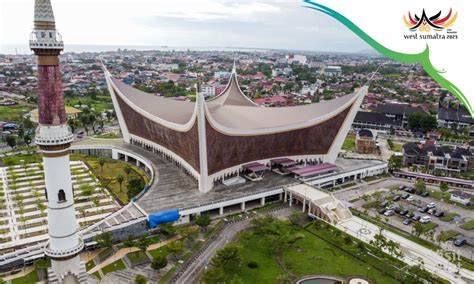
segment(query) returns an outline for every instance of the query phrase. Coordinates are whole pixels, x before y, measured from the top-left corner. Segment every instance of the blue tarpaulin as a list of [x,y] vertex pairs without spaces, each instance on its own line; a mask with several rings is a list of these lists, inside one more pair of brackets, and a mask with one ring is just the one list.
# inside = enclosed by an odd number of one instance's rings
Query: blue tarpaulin
[[148,219],[150,228],[156,228],[159,224],[163,223],[172,222],[179,220],[179,209],[174,209],[166,211],[150,214],[149,213]]

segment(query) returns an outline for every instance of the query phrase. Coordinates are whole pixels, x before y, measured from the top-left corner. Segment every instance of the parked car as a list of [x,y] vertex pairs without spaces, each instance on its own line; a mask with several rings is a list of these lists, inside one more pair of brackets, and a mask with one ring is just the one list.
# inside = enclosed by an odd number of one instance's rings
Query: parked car
[[419,222],[423,224],[427,224],[431,222],[431,217],[429,216],[425,216],[421,218],[420,218]]
[[395,214],[394,210],[388,210],[383,214],[386,216],[391,216]]
[[428,207],[422,207],[417,210],[421,213],[425,213],[430,209]]
[[433,202],[430,203],[426,205],[428,206],[426,207],[431,208],[435,208],[436,206],[437,205]]
[[83,135],[82,134],[79,134],[76,136],[78,139],[82,139],[83,137]]
[[406,187],[405,190],[406,192],[413,193],[415,192],[415,189],[412,187]]
[[432,208],[428,210],[427,213],[431,215],[433,215],[436,211],[436,209]]
[[412,194],[407,193],[405,194],[400,198],[404,199],[408,199],[411,195]]
[[402,210],[400,212],[401,215],[406,215],[409,211],[406,209]]
[[434,216],[439,217],[443,217],[445,215],[444,211],[439,210],[436,210],[435,214],[434,212]]
[[462,236],[458,236],[453,243],[456,246],[460,247],[466,244],[467,243],[466,239]]
[[394,210],[395,208],[396,207],[392,204],[389,205],[385,207],[387,208],[385,209],[390,210]]
[[429,192],[427,191],[425,191],[421,193],[420,196],[425,197],[429,196]]
[[415,200],[414,196],[410,195],[406,200],[410,202]]
[[384,201],[380,203],[379,206],[382,207],[386,207],[388,205],[388,201]]
[[407,225],[411,224],[412,220],[413,219],[407,218],[403,221],[404,226],[405,225]]
[[409,212],[410,213],[405,214],[405,217],[410,218],[411,218],[415,215],[414,214]]
[[399,207],[397,207],[394,209],[395,213],[399,214],[401,210]]
[[412,218],[413,221],[418,221],[422,218],[418,215],[414,215]]
[[386,208],[382,208],[378,210],[379,215],[380,214],[384,214],[387,210]]
[[399,195],[397,195],[393,197],[393,201],[395,202],[400,200],[401,198],[401,196]]
[[406,186],[400,185],[402,186],[399,186],[398,190],[405,190]]

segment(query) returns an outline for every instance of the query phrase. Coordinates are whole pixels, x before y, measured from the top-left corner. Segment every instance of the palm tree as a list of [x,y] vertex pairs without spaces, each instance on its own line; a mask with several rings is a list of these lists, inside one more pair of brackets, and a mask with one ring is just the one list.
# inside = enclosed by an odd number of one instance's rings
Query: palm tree
[[127,181],[129,178],[129,176],[132,170],[132,167],[128,164],[127,163],[124,167],[124,171],[127,177]]
[[124,176],[122,174],[118,174],[116,177],[116,181],[118,182],[120,187],[120,191],[122,191],[122,184],[124,180]]
[[106,159],[104,157],[100,157],[99,160],[99,164],[101,168],[101,172],[103,172],[103,168],[106,162]]

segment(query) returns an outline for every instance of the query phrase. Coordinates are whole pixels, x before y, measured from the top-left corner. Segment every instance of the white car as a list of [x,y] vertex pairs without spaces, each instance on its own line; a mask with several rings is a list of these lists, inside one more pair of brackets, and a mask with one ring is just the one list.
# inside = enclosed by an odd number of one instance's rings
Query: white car
[[430,202],[432,203],[427,204],[427,207],[431,209],[436,207],[436,204],[434,202]]
[[425,216],[421,218],[420,218],[419,222],[423,224],[427,224],[430,223],[431,219],[431,217],[429,216]]
[[406,200],[410,202],[413,201],[414,201],[415,197],[414,199],[414,196],[409,196]]

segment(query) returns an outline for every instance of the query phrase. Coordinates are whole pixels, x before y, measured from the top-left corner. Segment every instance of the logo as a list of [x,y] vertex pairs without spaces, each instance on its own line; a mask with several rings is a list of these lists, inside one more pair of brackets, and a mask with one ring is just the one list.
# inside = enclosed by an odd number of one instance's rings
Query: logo
[[439,32],[453,25],[457,18],[458,13],[457,12],[452,16],[452,9],[450,9],[448,14],[445,17],[441,18],[442,11],[440,11],[436,14],[428,18],[424,8],[420,17],[416,13],[413,19],[410,12],[408,12],[408,21],[405,15],[403,17],[405,25],[409,28],[409,30],[413,32],[417,31],[424,32],[429,32],[432,30]]

